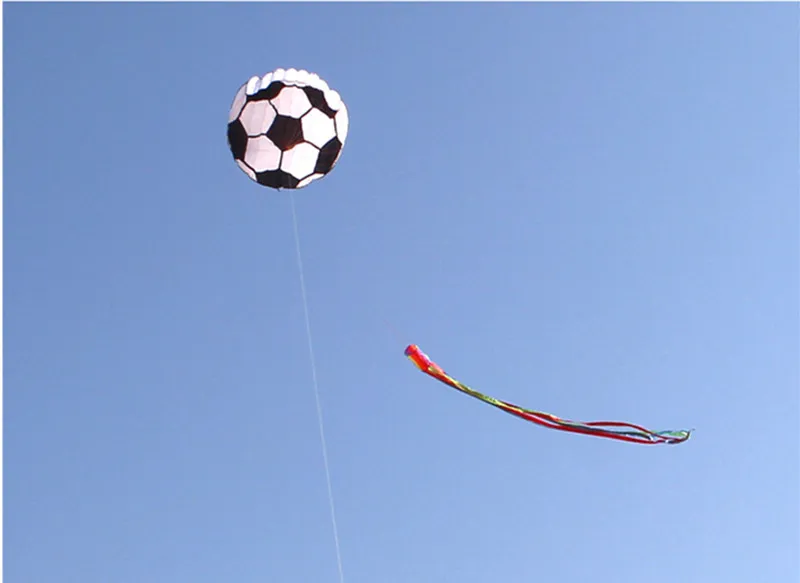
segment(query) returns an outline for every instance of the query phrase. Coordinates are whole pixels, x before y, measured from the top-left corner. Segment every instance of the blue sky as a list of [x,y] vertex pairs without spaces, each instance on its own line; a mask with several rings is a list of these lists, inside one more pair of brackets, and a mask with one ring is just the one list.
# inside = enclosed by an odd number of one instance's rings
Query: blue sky
[[[796,581],[798,562],[798,19],[792,4],[12,4],[4,9],[5,574],[7,582],[109,583],[338,581],[295,255],[289,198],[252,184],[231,160],[224,137],[228,108],[240,83],[280,66],[315,70],[342,94],[351,114],[349,141],[334,173],[295,195],[346,582],[401,583],[647,580],[651,583]],[[697,428],[692,440],[678,447],[645,447],[549,431],[515,419],[425,378],[402,355],[414,341],[457,378],[487,393],[569,418],[630,420],[655,429]]]

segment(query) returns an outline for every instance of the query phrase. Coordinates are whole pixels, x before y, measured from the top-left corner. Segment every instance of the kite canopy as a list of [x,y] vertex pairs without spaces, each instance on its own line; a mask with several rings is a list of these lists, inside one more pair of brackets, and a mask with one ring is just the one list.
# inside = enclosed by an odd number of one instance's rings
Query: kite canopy
[[275,189],[299,189],[328,174],[338,161],[348,133],[349,120],[347,109],[339,94],[317,75],[304,70],[280,68],[261,77],[255,76],[239,88],[229,112],[227,135],[230,152],[241,170],[257,183]]

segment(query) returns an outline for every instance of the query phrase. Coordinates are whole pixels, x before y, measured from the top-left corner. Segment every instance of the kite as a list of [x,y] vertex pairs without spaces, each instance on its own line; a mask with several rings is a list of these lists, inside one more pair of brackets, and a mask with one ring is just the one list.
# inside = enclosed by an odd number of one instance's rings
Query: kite
[[278,190],[301,189],[331,172],[341,155],[349,129],[348,111],[340,95],[316,74],[302,69],[280,68],[261,77],[253,76],[240,87],[229,110],[227,136],[230,151],[239,168],[252,180],[263,186]]
[[679,444],[689,439],[691,431],[685,430],[675,430],[654,432],[637,425],[621,422],[596,421],[590,422],[579,422],[563,419],[547,413],[527,409],[483,394],[471,388],[448,375],[441,367],[436,364],[416,345],[411,344],[405,350],[405,354],[421,371],[453,388],[520,418],[552,429],[642,444]]

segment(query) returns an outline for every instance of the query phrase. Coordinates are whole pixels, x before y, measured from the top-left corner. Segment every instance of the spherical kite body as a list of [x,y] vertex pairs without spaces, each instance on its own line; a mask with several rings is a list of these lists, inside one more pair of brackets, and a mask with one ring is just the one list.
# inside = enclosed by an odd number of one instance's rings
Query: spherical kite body
[[295,69],[278,69],[261,77],[253,77],[239,89],[231,106],[227,133],[229,146],[234,159],[239,166],[251,179],[264,186],[279,189],[296,189],[304,187],[329,173],[338,161],[348,132],[348,112],[340,96],[315,74]]

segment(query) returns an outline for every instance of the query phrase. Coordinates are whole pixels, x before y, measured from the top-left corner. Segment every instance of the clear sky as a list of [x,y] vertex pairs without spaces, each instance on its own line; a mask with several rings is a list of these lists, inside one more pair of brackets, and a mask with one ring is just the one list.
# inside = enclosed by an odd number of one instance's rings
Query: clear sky
[[[4,6],[5,451],[5,580],[13,583],[338,582],[288,198],[250,182],[231,160],[224,135],[229,105],[240,83],[281,66],[315,70],[342,94],[351,114],[349,139],[334,173],[295,195],[345,577],[347,583],[526,583],[537,581],[741,583],[798,581],[798,160],[798,8],[791,4],[6,4]],[[484,392],[571,419],[623,419],[657,429],[696,428],[692,440],[674,448],[640,446],[546,430],[472,400],[419,373],[402,354],[416,342],[451,374]]]

